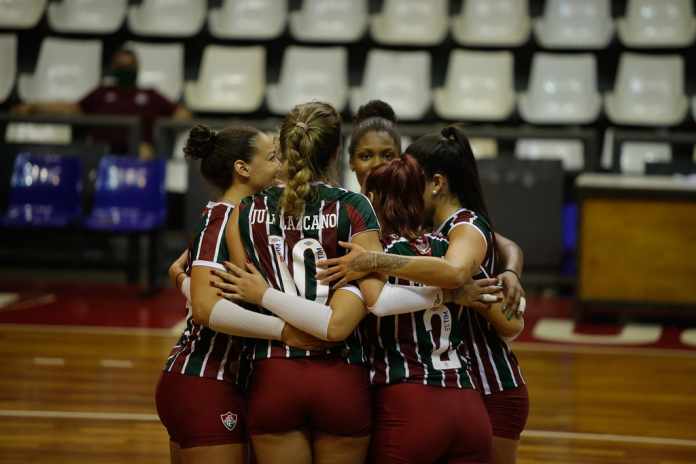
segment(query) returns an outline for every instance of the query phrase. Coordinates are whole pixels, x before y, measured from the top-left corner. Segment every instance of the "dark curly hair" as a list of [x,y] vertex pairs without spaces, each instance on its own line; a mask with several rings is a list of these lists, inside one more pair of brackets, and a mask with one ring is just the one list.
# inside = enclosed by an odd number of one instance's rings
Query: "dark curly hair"
[[388,134],[396,146],[399,153],[401,153],[401,138],[396,128],[396,116],[392,107],[386,102],[379,100],[372,100],[360,107],[353,119],[353,128],[350,140],[349,151],[350,157],[354,156],[357,146],[364,135],[370,132],[383,132]]

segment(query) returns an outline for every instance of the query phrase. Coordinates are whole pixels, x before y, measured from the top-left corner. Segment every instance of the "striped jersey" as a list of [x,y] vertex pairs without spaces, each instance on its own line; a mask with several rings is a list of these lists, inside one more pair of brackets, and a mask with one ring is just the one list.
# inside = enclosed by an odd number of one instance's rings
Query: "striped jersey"
[[[197,324],[193,321],[190,304],[187,303],[188,314],[185,329],[178,341],[171,351],[164,368],[164,371],[228,381],[236,381],[241,348],[239,340],[234,337],[219,333],[205,326]],[[200,228],[189,250],[189,261],[187,267],[187,275],[191,276],[191,269],[195,266],[203,266],[224,270],[223,262],[229,259],[229,253],[225,240],[225,229],[234,207],[230,204],[209,202],[203,211]]]
[[[302,214],[297,217],[286,216],[281,210],[280,202],[284,187],[272,187],[242,201],[239,206],[240,214],[239,225],[241,238],[248,258],[259,270],[272,288],[296,295],[300,295],[309,300],[325,303],[329,300],[330,292],[328,285],[320,284],[315,277],[317,260],[342,256],[346,251],[338,245],[339,241],[349,242],[354,235],[371,230],[379,230],[379,224],[371,204],[364,195],[321,183],[313,183],[311,197],[306,203]],[[334,354],[342,355],[348,363],[364,363],[367,359],[360,339],[361,335],[357,330],[341,344],[328,350],[317,352],[296,349],[276,341],[258,340],[246,345],[252,359],[277,358],[295,358]],[[267,312],[262,308],[256,309],[262,312]]]
[[[484,394],[489,394],[515,388],[525,383],[516,357],[507,344],[497,333],[490,323],[484,317],[474,310],[465,310],[462,314],[463,329],[465,333],[465,342],[472,360],[472,375]],[[487,278],[496,275],[495,267],[496,257],[492,229],[485,219],[474,212],[464,208],[457,211],[441,224],[436,231],[448,237],[454,228],[464,225],[474,227],[482,234],[486,241],[487,251],[479,272],[473,279]]]
[[[474,383],[469,371],[469,361],[463,341],[463,325],[458,321],[464,311],[459,305],[443,305],[425,310],[405,314],[379,317],[370,313],[361,326],[368,344],[371,384],[378,385],[400,383],[411,383],[456,388],[474,388]],[[447,239],[439,234],[427,234],[412,240],[393,235],[384,239],[385,253],[409,256],[428,256],[441,257],[445,255],[448,247]],[[422,285],[416,283],[390,277],[390,282],[405,285]]]

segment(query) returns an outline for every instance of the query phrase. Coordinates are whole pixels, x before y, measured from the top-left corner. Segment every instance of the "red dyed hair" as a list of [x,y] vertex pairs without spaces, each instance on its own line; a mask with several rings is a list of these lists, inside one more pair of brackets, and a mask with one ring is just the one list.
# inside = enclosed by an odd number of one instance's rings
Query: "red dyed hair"
[[380,220],[383,234],[396,234],[409,238],[414,238],[418,234],[424,219],[424,211],[425,207],[423,197],[425,186],[425,174],[416,160],[406,153],[401,157],[380,166],[371,171],[365,179],[365,193],[373,193],[373,205]]

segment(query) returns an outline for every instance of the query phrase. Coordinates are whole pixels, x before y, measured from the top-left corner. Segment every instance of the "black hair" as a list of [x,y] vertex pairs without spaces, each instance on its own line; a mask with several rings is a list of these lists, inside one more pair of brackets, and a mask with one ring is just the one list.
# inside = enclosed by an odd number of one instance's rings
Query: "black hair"
[[238,160],[250,162],[253,152],[253,142],[259,131],[253,127],[245,126],[231,126],[217,132],[205,125],[198,124],[191,129],[185,146],[183,150],[187,159],[201,159],[200,167],[201,173],[206,180],[221,191],[225,191],[232,185],[234,178],[234,163]]
[[371,100],[359,108],[353,119],[353,127],[349,147],[349,153],[351,157],[355,154],[356,149],[359,142],[366,133],[371,132],[385,132],[390,136],[397,148],[400,155],[401,151],[401,138],[396,128],[396,116],[392,107],[386,102],[379,100]]
[[475,212],[483,217],[492,229],[493,225],[485,202],[475,158],[467,137],[461,130],[455,126],[451,125],[444,128],[441,132],[429,134],[421,137],[415,141],[405,151],[417,160],[424,170],[428,179],[432,179],[436,173],[447,177],[450,192],[455,194],[462,206]]

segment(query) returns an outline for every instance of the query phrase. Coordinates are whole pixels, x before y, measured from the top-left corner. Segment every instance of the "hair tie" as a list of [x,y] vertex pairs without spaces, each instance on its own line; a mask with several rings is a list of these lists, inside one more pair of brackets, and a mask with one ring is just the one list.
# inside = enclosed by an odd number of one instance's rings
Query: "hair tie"
[[308,125],[304,122],[296,122],[296,126],[301,128],[305,131],[309,130],[308,129]]

